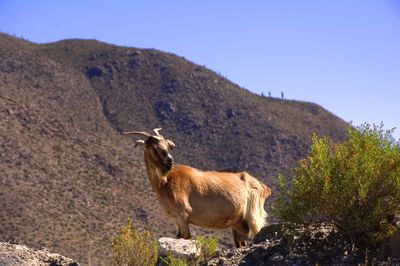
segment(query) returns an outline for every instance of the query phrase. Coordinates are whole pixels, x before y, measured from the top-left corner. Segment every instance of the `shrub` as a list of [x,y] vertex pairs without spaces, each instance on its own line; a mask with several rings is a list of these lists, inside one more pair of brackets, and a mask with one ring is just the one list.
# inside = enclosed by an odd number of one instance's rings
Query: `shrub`
[[161,258],[162,262],[166,265],[171,266],[185,266],[189,265],[189,262],[184,259],[179,258],[175,258],[172,253],[173,252],[169,252],[165,258]]
[[132,228],[131,221],[130,219],[127,224],[121,228],[120,233],[112,239],[112,255],[111,259],[112,261],[111,265],[122,266],[132,266],[153,265],[156,263],[158,256],[158,247],[157,243],[154,239],[150,232],[146,231],[140,232],[137,230]]
[[307,158],[300,161],[293,172],[293,178],[290,186],[287,185],[283,176],[279,176],[278,183],[278,196],[273,209],[276,216],[282,220],[299,223],[316,223],[325,222],[334,224],[340,232],[348,235],[353,242],[370,244],[392,234],[398,229],[394,224],[396,215],[400,210],[400,143],[395,141],[391,134],[393,130],[383,130],[382,126],[372,126],[365,124],[357,128],[349,127],[347,140],[339,144],[334,144],[329,138],[313,136],[311,149]]
[[200,252],[199,261],[203,261],[211,257],[216,253],[218,246],[218,239],[214,237],[202,237],[200,236],[196,238],[196,246],[199,251],[200,248]]

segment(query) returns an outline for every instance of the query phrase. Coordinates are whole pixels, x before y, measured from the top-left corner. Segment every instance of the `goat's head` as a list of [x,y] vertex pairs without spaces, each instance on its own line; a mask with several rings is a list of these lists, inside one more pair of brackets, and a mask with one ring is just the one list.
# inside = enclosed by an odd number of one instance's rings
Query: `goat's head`
[[145,132],[137,131],[126,132],[122,132],[122,134],[133,134],[139,136],[144,139],[136,140],[136,145],[135,147],[139,145],[143,145],[144,147],[145,156],[154,164],[160,167],[164,171],[169,171],[174,163],[174,160],[170,152],[176,145],[170,140],[163,137],[159,132],[162,129],[160,128],[153,129],[154,134],[149,134]]

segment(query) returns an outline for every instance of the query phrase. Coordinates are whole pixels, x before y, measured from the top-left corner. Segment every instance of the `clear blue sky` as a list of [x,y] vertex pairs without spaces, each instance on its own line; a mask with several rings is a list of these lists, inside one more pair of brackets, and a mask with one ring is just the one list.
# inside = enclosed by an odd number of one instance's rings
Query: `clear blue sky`
[[366,122],[379,124],[382,120],[386,128],[399,127],[395,132],[395,137],[400,138],[400,1],[396,0],[314,0],[239,1],[233,0],[171,1],[157,1],[43,0],[0,0],[0,31],[41,43],[50,42],[68,38],[96,39],[110,43],[132,47],[153,48],[174,53],[221,73],[234,82],[258,94],[271,92],[272,96],[279,97],[282,90],[287,99],[315,102],[347,121],[353,121],[354,126]]

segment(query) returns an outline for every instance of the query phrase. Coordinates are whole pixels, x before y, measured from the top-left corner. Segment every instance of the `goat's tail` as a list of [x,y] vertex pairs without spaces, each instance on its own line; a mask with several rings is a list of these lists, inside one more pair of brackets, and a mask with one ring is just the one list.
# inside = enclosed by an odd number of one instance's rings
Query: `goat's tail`
[[254,237],[261,229],[261,228],[267,224],[266,217],[267,219],[267,214],[264,208],[264,203],[267,197],[271,195],[271,189],[262,183],[255,180],[255,182],[250,185],[248,193],[247,206],[245,215],[245,219],[249,226],[250,231],[249,233],[249,237]]

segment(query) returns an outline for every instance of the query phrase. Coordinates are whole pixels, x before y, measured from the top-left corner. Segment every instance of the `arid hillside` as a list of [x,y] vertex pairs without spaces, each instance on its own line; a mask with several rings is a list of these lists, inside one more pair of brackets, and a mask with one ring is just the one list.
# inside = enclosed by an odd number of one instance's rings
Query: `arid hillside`
[[[157,236],[175,236],[175,227],[162,212],[146,178],[142,152],[134,147],[133,139],[119,134],[122,130],[150,130],[155,127],[163,127],[162,133],[178,144],[174,153],[175,161],[206,169],[243,169],[258,177],[272,187],[279,171],[288,175],[295,162],[307,153],[312,134],[327,135],[336,140],[344,139],[347,123],[315,104],[261,97],[241,88],[215,73],[178,56],[158,51],[119,47],[95,41],[71,40],[39,45],[0,33],[0,204],[0,241],[20,242],[38,248],[45,246],[56,252],[75,259],[82,263],[105,264],[109,250],[110,238],[128,218],[132,218],[134,225],[151,230]],[[221,232],[222,245],[231,244],[229,233]],[[206,233],[195,228],[195,233]]]

